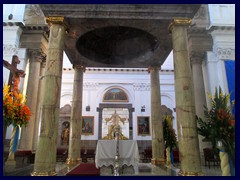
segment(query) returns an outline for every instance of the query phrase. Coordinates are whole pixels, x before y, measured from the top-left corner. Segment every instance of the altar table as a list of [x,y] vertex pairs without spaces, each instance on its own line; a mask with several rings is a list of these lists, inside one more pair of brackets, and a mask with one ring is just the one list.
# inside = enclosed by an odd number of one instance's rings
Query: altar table
[[[97,168],[104,166],[110,166],[110,165],[114,166],[115,164],[116,149],[117,141],[115,140],[98,140],[96,151],[95,160],[96,169]],[[131,165],[134,167],[135,173],[138,173],[139,154],[137,142],[133,140],[119,140],[119,163],[120,167],[124,165],[131,166]]]

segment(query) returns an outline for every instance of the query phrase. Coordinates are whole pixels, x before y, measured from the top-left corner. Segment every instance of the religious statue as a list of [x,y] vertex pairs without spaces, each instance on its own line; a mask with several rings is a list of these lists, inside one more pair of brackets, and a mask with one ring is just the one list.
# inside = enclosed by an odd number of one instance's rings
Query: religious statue
[[119,129],[119,138],[120,140],[124,140],[129,139],[123,135],[121,131],[121,128],[119,122],[120,120],[124,125],[124,123],[126,120],[126,118],[122,118],[116,113],[116,109],[114,113],[110,118],[106,118],[106,120],[105,118],[106,124],[110,121],[112,121],[113,124],[109,126],[108,127],[108,132],[107,136],[103,137],[103,139],[112,140],[110,139],[115,139],[115,129]]
[[63,146],[64,145],[68,145],[69,143],[69,129],[67,124],[66,124],[64,129],[63,130],[61,136]]

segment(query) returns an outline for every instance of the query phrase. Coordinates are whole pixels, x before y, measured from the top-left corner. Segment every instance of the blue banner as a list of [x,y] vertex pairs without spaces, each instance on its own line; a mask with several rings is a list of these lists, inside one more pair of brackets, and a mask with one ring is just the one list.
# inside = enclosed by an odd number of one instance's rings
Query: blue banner
[[[234,99],[235,101],[235,61],[231,60],[227,60],[225,61],[226,77],[227,75],[228,88],[230,95],[230,97],[231,103]],[[235,105],[232,110],[232,112],[235,116]]]

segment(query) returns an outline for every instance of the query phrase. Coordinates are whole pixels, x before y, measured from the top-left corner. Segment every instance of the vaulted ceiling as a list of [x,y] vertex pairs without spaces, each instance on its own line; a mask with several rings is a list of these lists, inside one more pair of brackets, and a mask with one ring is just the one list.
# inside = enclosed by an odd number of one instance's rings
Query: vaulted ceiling
[[172,40],[171,35],[168,30],[168,27],[173,18],[180,17],[193,18],[193,17],[201,5],[195,4],[148,4],[150,5],[140,4],[135,5],[133,4],[128,5],[122,4],[119,5],[115,4],[111,5],[101,4],[97,5],[69,4],[39,4],[45,16],[64,16],[69,26],[69,31],[65,38],[64,49],[71,63],[77,65],[77,64],[84,65],[88,67],[122,67],[143,68],[152,65],[158,66],[162,65],[172,49]]

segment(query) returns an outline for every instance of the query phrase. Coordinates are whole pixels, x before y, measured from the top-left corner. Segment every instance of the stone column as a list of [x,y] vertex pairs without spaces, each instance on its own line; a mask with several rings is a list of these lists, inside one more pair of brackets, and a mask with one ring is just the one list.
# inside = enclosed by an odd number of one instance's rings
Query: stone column
[[149,70],[151,78],[151,117],[152,137],[152,156],[151,163],[155,165],[163,164],[165,163],[164,154],[165,144],[164,146],[163,131],[162,119],[161,108],[161,104],[160,87],[159,72],[160,68],[156,67],[149,67]]
[[[206,101],[206,97],[204,83],[202,67],[202,62],[204,57],[204,53],[196,52],[192,52],[190,56],[190,58],[192,66],[193,84],[194,89],[195,105],[196,115],[202,118],[204,118],[204,106],[207,106]],[[202,143],[203,136],[199,136],[199,140],[200,150],[201,153],[206,146],[205,144],[205,147],[203,141]]]
[[64,22],[64,17],[48,17],[47,22],[50,26],[49,44],[47,57],[45,74],[43,78],[43,95],[41,105],[41,113],[40,124],[41,124],[39,136],[35,158],[34,166],[34,170],[31,175],[34,176],[51,176],[56,175],[55,167],[56,165],[56,157],[57,141],[58,131],[59,115],[60,105],[61,85],[62,73],[63,57],[63,53],[64,37],[66,28]]
[[82,103],[83,83],[83,77],[84,67],[80,65],[74,65],[73,67],[75,71],[74,74],[74,82],[73,93],[72,106],[71,117],[70,132],[69,149],[68,154],[68,158],[66,162],[68,164],[76,164],[81,162],[80,152],[81,150],[81,139],[82,119]]
[[44,59],[41,64],[40,74],[39,81],[37,103],[36,112],[35,125],[34,130],[33,147],[33,151],[36,151],[38,138],[39,129],[40,113],[40,108],[41,102],[43,95],[43,78],[45,70],[46,62]]
[[200,158],[199,145],[197,129],[197,125],[195,117],[195,106],[193,86],[190,62],[188,54],[187,37],[187,28],[191,23],[191,19],[182,19],[174,19],[172,23],[170,24],[169,29],[172,33],[173,48],[174,64],[175,86],[176,104],[177,122],[178,130],[178,142],[180,154],[180,162],[181,160],[179,175],[188,176],[193,176],[202,175],[201,165]]
[[38,50],[29,50],[29,56],[30,54],[29,61],[29,74],[27,88],[26,96],[27,98],[26,105],[30,108],[31,114],[29,122],[26,127],[23,126],[21,130],[21,139],[20,143],[19,148],[23,150],[32,150],[34,131],[35,122],[36,114],[37,97],[38,93],[39,78],[40,70],[40,66],[42,59],[42,53]]

